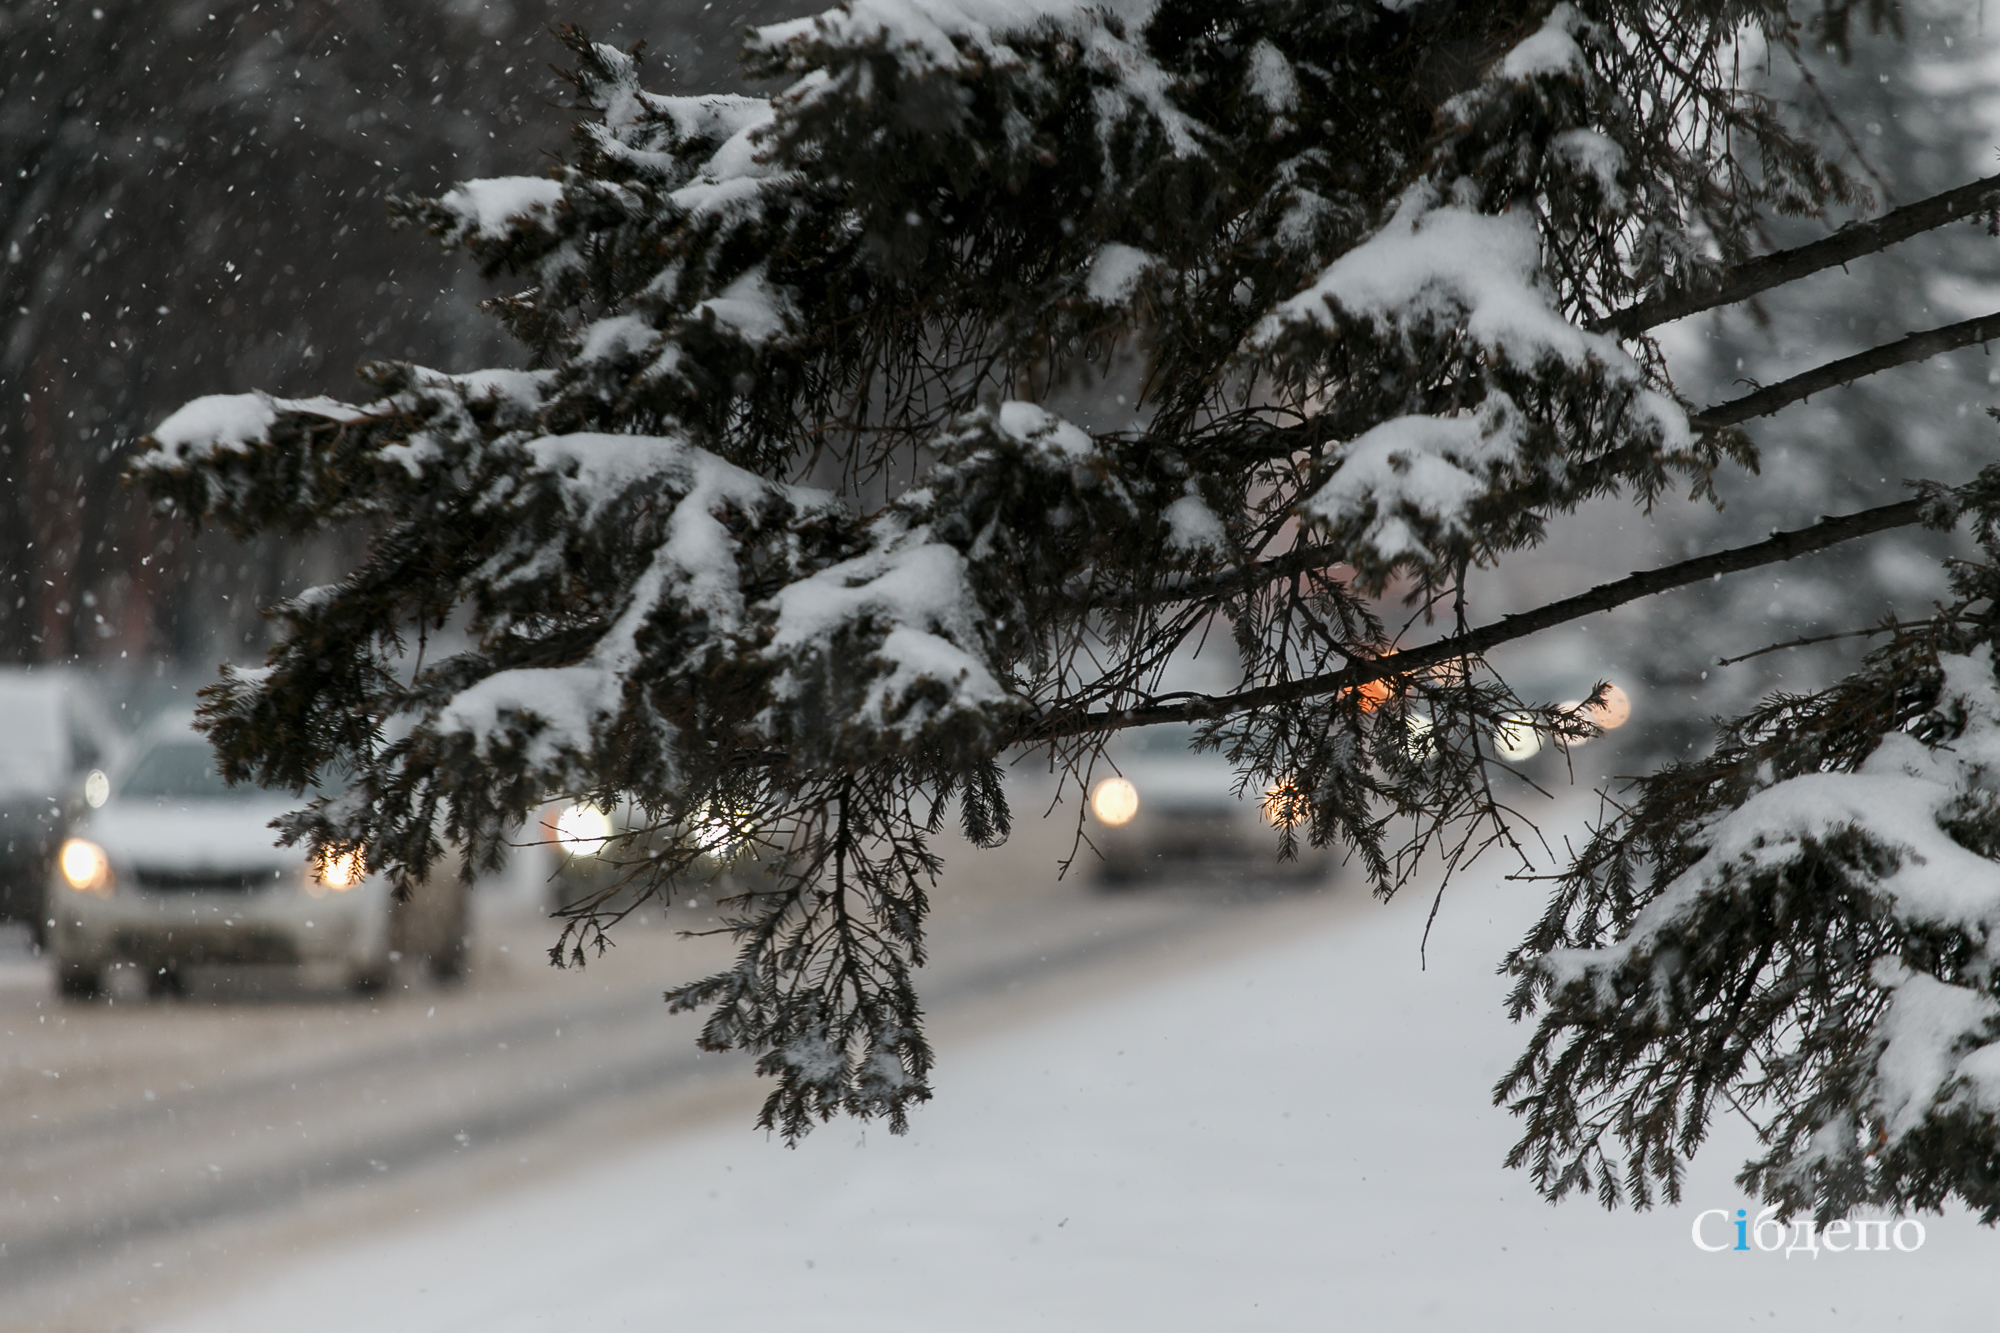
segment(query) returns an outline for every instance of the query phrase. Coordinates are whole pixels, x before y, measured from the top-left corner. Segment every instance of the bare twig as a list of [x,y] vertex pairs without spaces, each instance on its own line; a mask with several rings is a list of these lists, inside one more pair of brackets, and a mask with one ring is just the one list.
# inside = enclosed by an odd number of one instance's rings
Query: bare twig
[[1718,658],[1716,665],[1721,666],[1732,665],[1764,655],[1794,648],[1857,637],[1866,637],[1920,627],[1934,622],[1928,621],[1891,621],[1879,626],[1797,638],[1783,642],[1771,644],[1758,649],[1732,657]]

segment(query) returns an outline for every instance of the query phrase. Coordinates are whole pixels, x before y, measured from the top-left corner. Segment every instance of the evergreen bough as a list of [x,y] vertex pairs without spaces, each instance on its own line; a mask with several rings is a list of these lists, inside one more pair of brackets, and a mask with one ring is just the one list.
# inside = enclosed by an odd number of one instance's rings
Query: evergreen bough
[[[1706,495],[1717,468],[1756,462],[1744,424],[1820,388],[1987,336],[1960,326],[1722,405],[1681,399],[1649,329],[1822,271],[1948,221],[1990,219],[2000,194],[1981,182],[1786,253],[1760,251],[1761,220],[1869,208],[1869,198],[1787,114],[1741,83],[1744,63],[1799,42],[1845,44],[1856,12],[1730,1],[1455,4],[851,0],[844,8],[750,34],[743,60],[772,96],[662,97],[644,91],[639,57],[563,31],[582,119],[571,159],[544,176],[478,181],[394,207],[509,285],[492,303],[531,365],[456,375],[392,361],[367,367],[367,401],[203,398],[157,428],[131,470],[164,506],[243,535],[367,524],[371,554],[348,578],[275,607],[281,638],[263,669],[227,671],[203,711],[228,776],[319,794],[285,831],[409,878],[457,840],[484,866],[554,797],[637,810],[626,884],[665,899],[697,890],[719,842],[752,842],[758,871],[729,900],[737,963],[668,997],[709,1014],[703,1045],[754,1050],[774,1085],[760,1121],[792,1138],[839,1112],[904,1122],[931,1071],[915,989],[935,834],[950,806],[980,845],[1008,833],[998,760],[1032,746],[1077,776],[1121,728],[1186,721],[1296,814],[1274,837],[1346,844],[1386,897],[1427,851],[1458,867],[1520,826],[1493,790],[1498,726],[1588,738],[1594,713],[1522,701],[1482,660],[1496,644],[1651,593],[1899,526],[1973,524],[1985,555],[1957,567],[1953,605],[1899,624],[1858,675],[1819,695],[1782,698],[1725,727],[1714,754],[1637,780],[1557,884],[1547,916],[1509,961],[1534,1038],[1497,1093],[1525,1118],[1517,1154],[1547,1193],[1669,1199],[1719,1107],[1751,1117],[1767,1150],[1745,1177],[1788,1210],[1966,1202],[2000,1217],[2000,885],[1993,607],[2000,480],[1939,478],[1910,499],[1639,575],[1486,627],[1466,622],[1464,581],[1540,541],[1550,522],[1596,496]],[[1218,625],[1232,634],[1242,685],[1220,696],[1161,692],[1166,661]],[[1111,375],[1140,386],[1128,426],[1089,432],[1051,407]],[[629,900],[606,891],[571,907],[555,957],[578,960]],[[1443,628],[1420,643],[1378,616],[1391,592]],[[425,652],[449,628],[468,646]]]

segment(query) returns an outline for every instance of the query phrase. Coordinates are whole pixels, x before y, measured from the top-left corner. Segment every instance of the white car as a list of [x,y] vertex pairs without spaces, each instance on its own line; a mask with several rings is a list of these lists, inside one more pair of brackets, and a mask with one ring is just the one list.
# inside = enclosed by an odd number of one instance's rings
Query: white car
[[209,745],[184,715],[162,720],[143,733],[129,761],[90,794],[90,807],[60,846],[49,881],[46,920],[62,993],[81,997],[96,993],[112,965],[134,966],[154,994],[178,990],[183,968],[272,962],[306,965],[362,990],[383,986],[399,962],[421,963],[442,980],[458,975],[466,953],[467,896],[455,864],[442,865],[405,901],[394,901],[388,879],[369,873],[358,855],[316,864],[298,849],[277,847],[271,821],[299,804],[290,794],[224,783]]
[[1273,819],[1286,817],[1285,803],[1270,801],[1263,792],[1237,794],[1235,769],[1219,753],[1193,751],[1194,728],[1178,724],[1138,728],[1113,742],[1106,752],[1113,773],[1100,766],[1091,786],[1087,832],[1100,857],[1096,869],[1097,882],[1111,888],[1143,880],[1218,872],[1242,879],[1320,879],[1331,869],[1330,852],[1307,845],[1302,828],[1297,859],[1279,860],[1280,835]]
[[115,765],[125,743],[105,710],[91,681],[81,673],[57,668],[0,670],[0,810],[0,919],[27,923],[38,941],[44,938],[43,890],[54,857],[68,827],[84,807],[85,794]]

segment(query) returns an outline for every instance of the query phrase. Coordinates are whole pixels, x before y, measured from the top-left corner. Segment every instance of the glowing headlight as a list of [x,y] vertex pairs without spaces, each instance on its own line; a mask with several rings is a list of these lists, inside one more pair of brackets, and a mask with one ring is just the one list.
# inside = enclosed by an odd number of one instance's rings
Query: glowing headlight
[[83,795],[86,802],[92,809],[102,807],[108,799],[110,792],[108,777],[101,769],[92,769],[83,782]]
[[754,828],[749,816],[704,802],[698,808],[686,827],[686,835],[689,841],[707,855],[720,859],[732,856],[745,847]]
[[593,805],[581,802],[564,810],[555,821],[555,840],[564,851],[574,855],[592,855],[598,852],[615,832],[609,813]]
[[1511,715],[1502,719],[1494,734],[1494,745],[1502,758],[1517,761],[1524,760],[1538,753],[1543,743],[1541,735],[1530,718],[1520,715]]
[[[1567,701],[1558,706],[1562,711],[1576,714],[1582,719],[1607,732],[1623,725],[1630,719],[1632,709],[1629,695],[1616,685],[1606,684],[1601,702],[1586,707],[1582,700]],[[1586,743],[1588,738],[1570,739],[1568,744],[1573,747]]]
[[1092,811],[1100,821],[1114,827],[1126,824],[1137,814],[1140,804],[1139,796],[1133,784],[1122,777],[1112,777],[1104,780],[1095,787],[1090,802]]
[[58,858],[59,869],[65,881],[73,890],[104,896],[110,895],[114,880],[107,854],[99,845],[84,839],[71,838],[62,843]]
[[360,848],[348,852],[323,856],[316,865],[314,879],[317,886],[337,892],[343,892],[361,882],[367,875],[364,859]]

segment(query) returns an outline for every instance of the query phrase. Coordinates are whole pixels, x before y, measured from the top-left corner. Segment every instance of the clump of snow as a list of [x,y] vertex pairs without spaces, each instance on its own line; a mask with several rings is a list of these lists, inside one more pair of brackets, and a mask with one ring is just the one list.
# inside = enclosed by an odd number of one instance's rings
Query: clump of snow
[[728,136],[695,173],[693,179],[673,192],[672,203],[692,216],[713,215],[724,219],[754,215],[765,188],[786,183],[791,176],[775,171],[759,158],[762,134],[776,119],[776,111],[769,101],[745,99],[741,102],[706,108],[718,131],[727,131]]
[[[1006,701],[1007,693],[974,649],[981,641],[978,605],[968,582],[965,557],[953,547],[926,539],[927,531],[920,527],[905,534],[890,531],[878,549],[826,569],[780,590],[770,601],[777,613],[769,650],[777,660],[826,656],[841,632],[886,625],[877,653],[891,668],[871,682],[859,714],[868,723],[911,736],[944,711],[973,710]],[[943,711],[926,704],[908,708],[911,689],[926,681],[946,685],[952,703]],[[796,685],[780,685],[780,697],[795,691]]]
[[1551,141],[1550,147],[1555,153],[1594,178],[1613,208],[1622,207],[1625,200],[1624,191],[1617,178],[1626,161],[1623,149],[1601,132],[1585,128],[1578,128],[1560,132]]
[[1374,427],[1343,449],[1334,476],[1305,502],[1306,512],[1337,524],[1365,522],[1362,539],[1385,564],[1412,557],[1423,559],[1431,555],[1408,520],[1419,516],[1452,534],[1470,504],[1490,489],[1487,471],[1511,461],[1519,444],[1516,416],[1505,396],[1496,394],[1477,411],[1451,417],[1403,416]]
[[500,672],[460,692],[439,714],[438,725],[444,734],[467,732],[482,755],[526,733],[530,763],[544,768],[559,765],[565,756],[586,754],[622,705],[625,682],[640,662],[639,633],[665,602],[706,617],[719,634],[742,628],[747,615],[738,562],[739,544],[723,520],[726,514],[743,516],[812,510],[834,502],[826,493],[770,482],[680,438],[580,433],[534,439],[522,446],[531,457],[530,482],[557,490],[580,528],[615,520],[614,505],[636,492],[674,500],[650,564],[631,586],[622,609],[582,662],[562,668],[524,668]]
[[1631,364],[1615,341],[1588,333],[1565,320],[1552,309],[1539,288],[1538,238],[1533,220],[1525,213],[1495,217],[1452,206],[1432,208],[1423,193],[1412,193],[1384,229],[1331,264],[1310,287],[1281,304],[1252,335],[1255,346],[1270,346],[1296,324],[1332,328],[1335,308],[1383,325],[1423,318],[1464,325],[1467,333],[1481,344],[1526,365],[1550,352],[1573,364],[1594,356],[1615,364]]
[[461,238],[502,241],[523,221],[531,219],[545,223],[565,194],[561,182],[545,177],[516,176],[463,182],[443,196],[439,204],[459,218]]
[[[1407,194],[1388,226],[1329,265],[1310,287],[1284,302],[1255,328],[1246,346],[1255,353],[1274,354],[1303,329],[1338,334],[1347,322],[1366,321],[1379,339],[1394,346],[1421,328],[1438,336],[1467,338],[1487,361],[1538,371],[1554,362],[1631,392],[1634,425],[1651,431],[1653,446],[1670,455],[1686,449],[1693,438],[1683,411],[1667,397],[1645,386],[1643,371],[1613,338],[1578,328],[1553,309],[1541,279],[1536,225],[1526,212],[1497,216],[1437,204],[1430,190],[1418,187]],[[1348,447],[1342,467],[1356,470],[1347,480],[1337,476],[1313,503],[1326,517],[1357,517],[1378,497],[1448,527],[1463,521],[1463,506],[1486,488],[1522,437],[1512,428],[1517,409],[1495,390],[1473,416],[1438,417],[1430,426],[1414,415],[1385,422]],[[1384,563],[1421,550],[1413,532],[1388,515],[1371,538]]]
[[[1890,1141],[1899,1140],[1920,1124],[1936,1102],[1968,1074],[1984,1073],[1978,1065],[1970,1072],[1961,1067],[1965,1035],[1989,1032],[2000,1019],[2000,1002],[1982,992],[1913,972],[1897,959],[1883,958],[1876,961],[1871,974],[1876,985],[1891,992],[1891,1000],[1877,1024],[1875,1037],[1881,1042],[1870,1099],[1882,1114]],[[1988,1106],[2000,1103],[2000,1084],[1989,1084],[1978,1090],[1994,1095]],[[1977,1048],[1990,1060],[2000,1056],[2000,1043]]]
[[1164,512],[1169,528],[1167,543],[1168,549],[1185,554],[1224,554],[1227,550],[1227,533],[1222,521],[1197,494],[1193,485],[1189,483],[1186,494],[1169,505]]
[[619,360],[650,348],[658,339],[657,332],[643,315],[619,314],[595,321],[586,329],[576,356],[578,362],[589,363]]
[[1082,0],[902,0],[851,0],[847,3],[811,17],[760,27],[750,38],[751,51],[775,52],[803,42],[856,49],[877,47],[900,53],[943,69],[962,69],[961,41],[974,53],[993,55],[1003,48],[1005,35],[1046,26],[1077,26],[1099,12],[1115,15],[1130,29],[1142,28],[1157,0],[1116,0],[1095,4]]
[[154,459],[189,460],[227,452],[243,452],[247,446],[263,441],[281,413],[295,411],[315,414],[334,420],[353,420],[363,414],[363,409],[327,397],[280,399],[261,392],[231,395],[212,395],[195,399],[174,412],[151,433],[157,447],[141,463]]
[[508,744],[515,729],[527,735],[526,754],[530,764],[545,771],[559,765],[566,756],[588,754],[593,739],[618,712],[622,701],[622,681],[614,670],[592,663],[558,668],[519,668],[500,672],[458,693],[439,713],[436,726],[443,734],[469,733],[482,757],[490,756],[496,746]]
[[1095,446],[1089,435],[1080,428],[1034,404],[1018,400],[1011,400],[1000,404],[995,420],[1002,433],[1020,442],[1040,444],[1065,454],[1081,458],[1095,454]]
[[695,305],[693,313],[696,318],[708,315],[735,332],[742,341],[754,346],[769,343],[783,333],[793,317],[793,308],[784,293],[767,282],[764,266],[760,264],[732,282],[719,293]]
[[543,406],[556,380],[556,372],[551,370],[484,369],[449,378],[461,386],[468,400],[476,402],[505,403],[525,413],[531,413]]
[[[1058,35],[1069,39],[1071,52],[1101,80],[1092,98],[1100,143],[1111,154],[1119,125],[1131,120],[1147,120],[1163,139],[1165,150],[1178,158],[1197,155],[1209,131],[1181,110],[1171,95],[1173,79],[1132,35],[1142,31],[1156,0],[1112,0],[1094,4],[1076,0],[851,0],[816,16],[756,29],[745,47],[745,57],[770,67],[795,70],[804,76],[783,95],[788,102],[802,107],[842,86],[828,72],[856,58],[869,59],[884,51],[895,57],[895,70],[903,79],[978,79],[996,71],[1020,71],[1028,62],[1012,43]],[[861,87],[872,88],[880,74],[871,68]]]
[[1538,31],[1515,46],[1500,62],[1499,72],[1502,77],[1517,80],[1553,75],[1582,74],[1586,69],[1583,55],[1573,36],[1582,20],[1570,3],[1561,3],[1554,8]]
[[1249,57],[1248,92],[1275,116],[1297,110],[1301,95],[1295,72],[1286,57],[1269,40],[1258,40]]
[[[725,511],[754,515],[776,504],[807,511],[834,503],[825,492],[773,483],[684,440],[671,437],[582,433],[538,438],[524,446],[534,460],[533,475],[560,490],[580,526],[599,523],[613,504],[636,491],[677,497],[657,559],[666,563],[660,571],[676,596],[715,620],[721,630],[740,626],[745,611],[736,564],[738,545],[718,515]],[[648,615],[653,605],[635,592],[634,605]]]
[[1119,243],[1109,243],[1100,248],[1093,257],[1085,286],[1086,293],[1091,300],[1107,306],[1122,306],[1129,301],[1146,271],[1161,261],[1145,250]]

